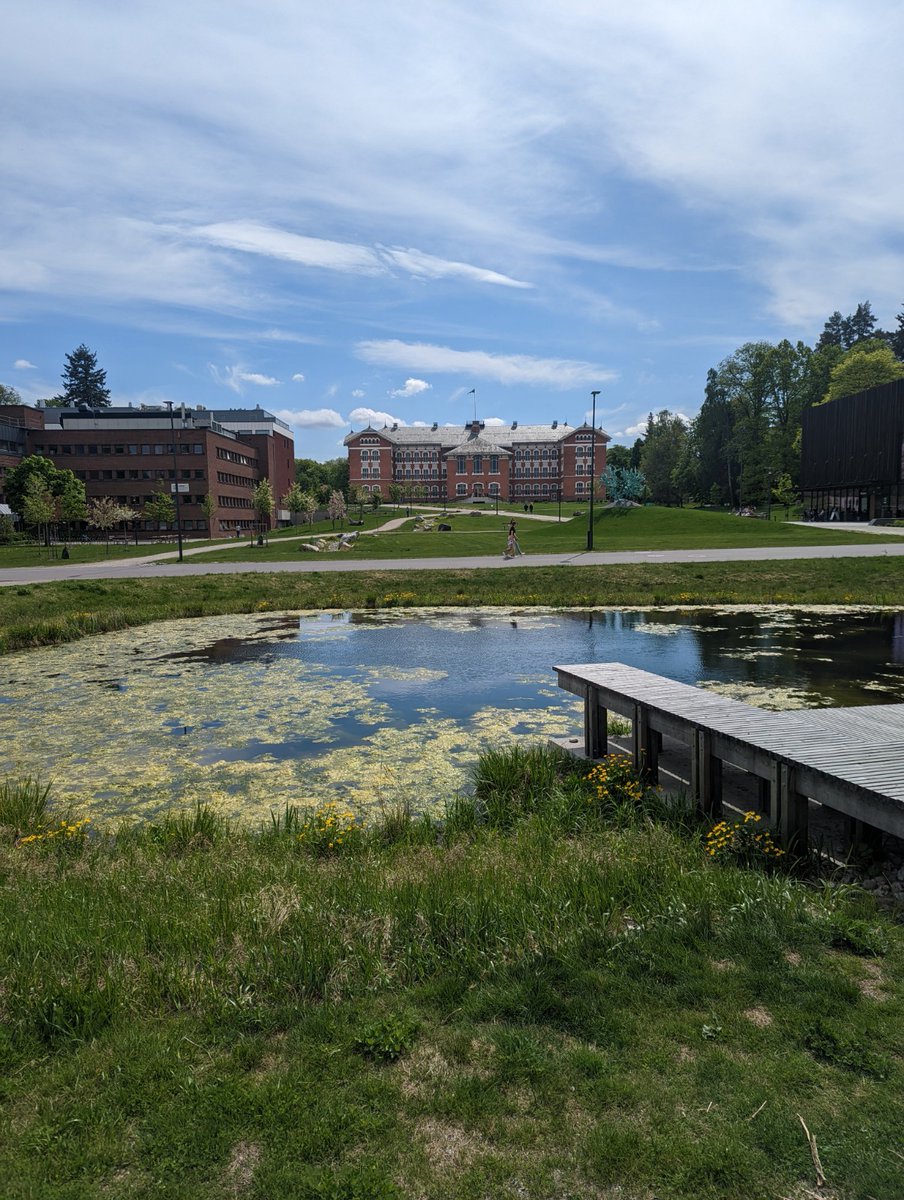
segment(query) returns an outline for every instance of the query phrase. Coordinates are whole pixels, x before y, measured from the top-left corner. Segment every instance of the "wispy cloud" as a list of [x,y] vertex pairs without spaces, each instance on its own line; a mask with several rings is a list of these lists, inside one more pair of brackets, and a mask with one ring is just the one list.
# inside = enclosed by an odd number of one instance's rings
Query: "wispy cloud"
[[274,415],[291,425],[301,428],[344,428],[348,423],[339,413],[331,409],[323,408],[315,410],[298,410],[284,409],[276,410]]
[[21,359],[16,359],[13,365],[15,370],[30,370],[37,369],[35,364],[26,359],[20,358]]
[[358,357],[372,364],[443,373],[464,374],[472,378],[490,379],[503,384],[536,384],[562,389],[614,379],[615,373],[590,363],[571,360],[535,358],[523,355],[502,355],[479,350],[460,350],[422,343],[407,343],[397,340],[359,342],[355,350]]
[[223,248],[291,262],[300,266],[368,276],[398,273],[424,279],[461,279],[469,282],[521,289],[534,286],[491,269],[455,260],[447,260],[414,248],[395,248],[348,243],[299,234],[251,221],[225,221],[186,230],[184,236]]
[[215,381],[239,394],[243,392],[245,385],[268,387],[279,386],[280,380],[260,373],[246,370],[242,365],[227,366],[222,372],[215,364],[208,364],[208,368]]
[[413,276],[432,279],[459,278],[474,282],[520,289],[532,288],[532,284],[519,280],[495,271],[461,262],[445,260],[412,248],[388,248],[378,247],[379,251],[385,260]]
[[416,378],[410,378],[405,381],[404,387],[390,391],[390,396],[400,398],[409,398],[430,389],[431,385],[427,382]]
[[291,377],[293,382],[304,382],[305,378],[304,374],[299,372],[295,372]]

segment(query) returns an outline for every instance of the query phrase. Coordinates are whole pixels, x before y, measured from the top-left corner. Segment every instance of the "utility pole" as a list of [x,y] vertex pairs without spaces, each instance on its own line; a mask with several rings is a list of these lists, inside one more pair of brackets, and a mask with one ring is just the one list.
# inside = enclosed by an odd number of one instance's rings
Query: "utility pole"
[[177,450],[175,436],[173,401],[166,401],[169,408],[171,430],[173,466],[174,476],[173,491],[175,495],[175,505],[178,553],[178,561],[183,563],[183,547],[181,521],[181,507],[178,477]]
[[592,430],[591,453],[591,481],[589,519],[587,538],[587,550],[592,552],[594,543],[594,508],[595,486],[595,418],[596,398],[600,394],[600,390],[591,391],[592,398]]

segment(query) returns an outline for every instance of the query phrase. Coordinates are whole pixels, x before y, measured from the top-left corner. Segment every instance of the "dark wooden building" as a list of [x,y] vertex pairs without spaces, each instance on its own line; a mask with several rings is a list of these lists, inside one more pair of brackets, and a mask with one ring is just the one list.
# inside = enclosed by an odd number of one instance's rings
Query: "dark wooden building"
[[802,423],[801,489],[804,507],[829,517],[833,510],[841,520],[868,520],[886,517],[904,517],[904,380],[900,380],[805,410]]

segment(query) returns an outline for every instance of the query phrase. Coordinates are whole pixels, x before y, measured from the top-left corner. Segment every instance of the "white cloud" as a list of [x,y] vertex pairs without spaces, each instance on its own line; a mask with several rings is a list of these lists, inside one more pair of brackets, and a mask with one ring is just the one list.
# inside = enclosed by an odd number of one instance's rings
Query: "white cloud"
[[409,398],[430,389],[432,385],[420,379],[412,378],[408,378],[402,388],[393,390],[389,393],[392,397],[403,398]]
[[292,410],[288,409],[276,410],[274,415],[291,425],[303,428],[344,428],[348,422],[335,410],[325,408],[316,410]]
[[28,370],[37,369],[35,364],[26,359],[16,359],[13,365],[16,370]]
[[564,389],[614,379],[616,374],[590,363],[570,360],[543,359],[522,355],[499,355],[480,350],[461,350],[421,343],[407,343],[397,340],[359,342],[355,350],[358,357],[373,364],[444,373],[466,374],[473,378],[487,378],[503,384],[536,384]]
[[242,365],[227,366],[222,373],[216,365],[208,364],[209,370],[216,382],[240,394],[242,393],[246,384],[265,387],[277,386],[280,382],[278,379],[255,372],[247,371]]
[[349,421],[354,425],[371,425],[375,427],[397,424],[404,427],[407,423],[399,418],[388,413],[366,407],[359,407],[352,410],[349,416]]
[[494,427],[507,425],[509,423],[499,417],[489,417],[484,420],[485,426],[492,426]]
[[292,262],[303,267],[324,269],[367,276],[375,276],[399,272],[421,279],[460,279],[470,282],[520,289],[531,288],[532,284],[518,280],[490,269],[455,260],[448,260],[414,248],[370,246],[299,234],[251,221],[238,220],[221,222],[184,230],[184,236],[226,249]]
[[299,235],[251,221],[227,221],[200,227],[187,232],[190,236],[221,247],[289,261],[304,266],[370,275],[381,273],[385,269],[376,253],[366,247],[319,238]]
[[305,378],[303,373],[298,372],[291,376],[293,382],[304,382]]
[[460,278],[475,282],[521,289],[533,288],[532,284],[518,280],[491,270],[456,261],[445,260],[412,248],[388,248],[380,247],[381,254],[392,263],[413,276],[432,279],[449,278]]
[[360,389],[353,389],[351,393],[353,398],[363,398],[366,394],[364,390]]

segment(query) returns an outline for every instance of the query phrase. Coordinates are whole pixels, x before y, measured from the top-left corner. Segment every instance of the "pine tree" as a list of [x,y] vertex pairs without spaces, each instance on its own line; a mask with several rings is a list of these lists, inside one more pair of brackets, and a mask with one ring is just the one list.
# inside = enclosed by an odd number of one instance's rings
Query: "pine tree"
[[63,393],[55,399],[60,405],[71,406],[85,406],[91,408],[110,408],[110,391],[106,386],[106,372],[98,367],[96,356],[85,344],[81,344],[71,353],[66,355],[66,365],[62,375],[64,386]]

